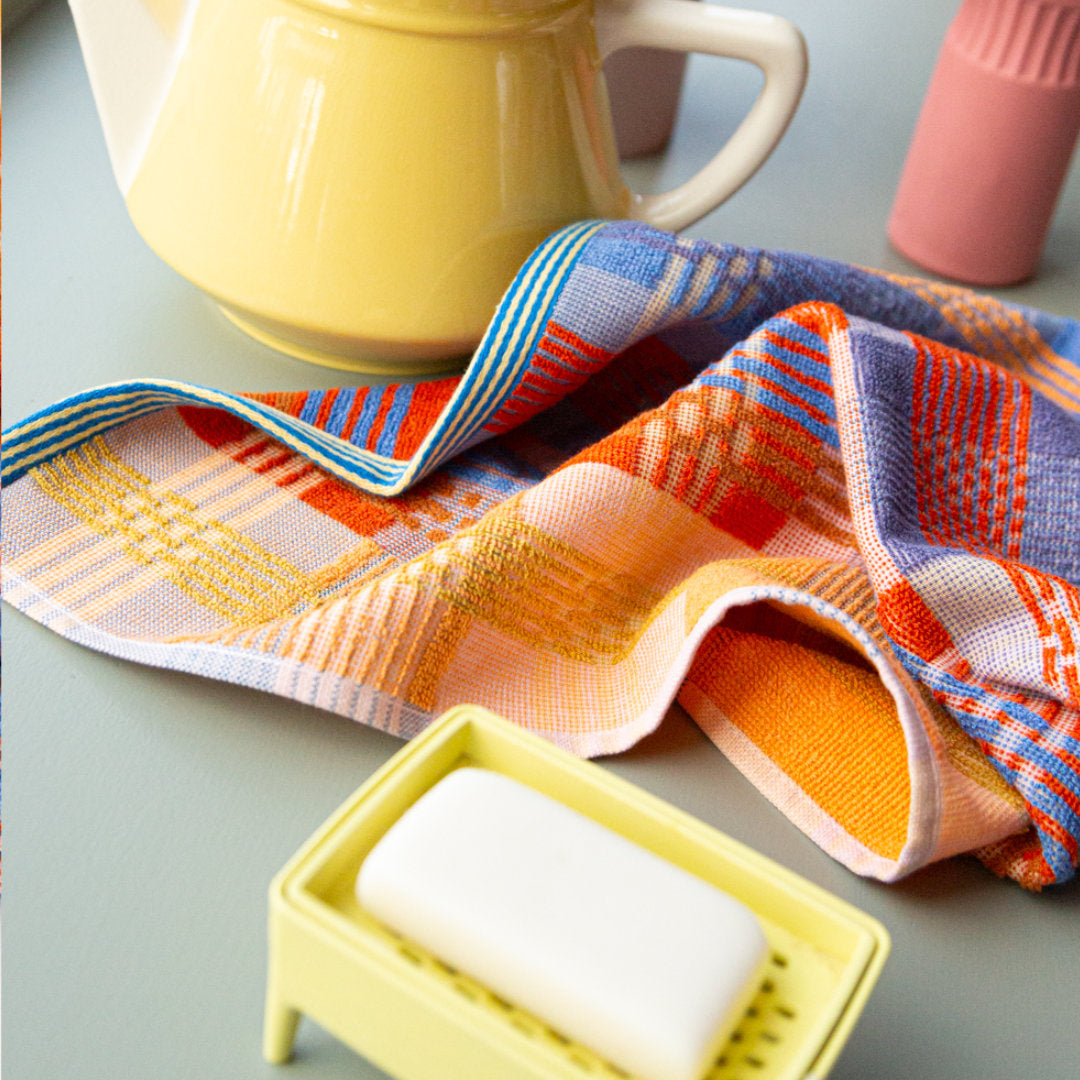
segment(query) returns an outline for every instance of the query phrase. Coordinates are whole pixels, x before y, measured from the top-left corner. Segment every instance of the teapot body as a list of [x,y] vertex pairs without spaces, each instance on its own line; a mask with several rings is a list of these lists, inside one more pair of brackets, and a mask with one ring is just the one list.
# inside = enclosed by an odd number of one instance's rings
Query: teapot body
[[[807,72],[806,46],[796,26],[774,15],[682,0],[107,0],[69,0],[116,178],[137,229],[166,262],[209,294],[235,323],[261,341],[302,359],[379,374],[428,372],[460,367],[496,319],[505,289],[541,241],[574,221],[630,217],[675,232],[708,215],[753,175],[778,143],[798,105]],[[764,77],[760,93],[742,120],[699,171],[667,192],[629,192],[621,178],[602,63],[609,55],[638,47],[730,57],[757,65]],[[532,263],[526,321],[537,315],[554,287],[546,254]],[[554,241],[551,256],[566,268],[579,248]]]
[[515,270],[542,239],[570,220],[625,216],[630,196],[620,177],[589,3],[541,0],[201,0],[193,14],[176,68],[126,196],[135,227],[164,260],[211,295],[243,330],[303,359],[369,370],[430,370],[454,364],[478,342]]

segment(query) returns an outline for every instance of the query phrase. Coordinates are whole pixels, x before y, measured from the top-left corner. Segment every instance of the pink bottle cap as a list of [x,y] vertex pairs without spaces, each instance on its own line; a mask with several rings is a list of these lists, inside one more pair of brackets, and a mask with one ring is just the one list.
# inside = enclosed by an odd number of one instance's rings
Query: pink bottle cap
[[978,285],[1007,285],[1022,280],[1034,272],[1080,130],[1080,0],[966,0],[946,36],[905,163],[888,228],[890,239],[902,253],[935,273]]

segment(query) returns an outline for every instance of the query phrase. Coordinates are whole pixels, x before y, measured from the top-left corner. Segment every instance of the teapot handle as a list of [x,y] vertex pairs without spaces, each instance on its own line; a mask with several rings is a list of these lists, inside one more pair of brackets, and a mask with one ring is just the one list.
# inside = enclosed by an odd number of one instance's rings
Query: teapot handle
[[803,36],[793,24],[779,16],[682,0],[598,0],[595,17],[601,59],[629,46],[647,46],[674,51],[696,52],[749,61],[761,69],[766,81],[753,106],[723,148],[692,178],[668,192],[653,195],[631,194],[630,217],[676,232],[705,216],[733,194],[753,175],[781,139],[798,105],[807,77],[807,55]]

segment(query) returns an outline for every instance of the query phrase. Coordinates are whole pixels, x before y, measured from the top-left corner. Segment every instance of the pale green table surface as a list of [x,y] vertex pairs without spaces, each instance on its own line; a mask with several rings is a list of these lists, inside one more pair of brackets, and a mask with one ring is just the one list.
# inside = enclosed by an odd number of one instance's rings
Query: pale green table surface
[[[3,614],[6,729],[3,1070],[8,1080],[362,1080],[381,1074],[308,1021],[301,1028],[296,1062],[276,1069],[260,1061],[267,883],[275,871],[333,809],[401,744],[344,719],[259,693],[125,663],[81,649],[6,608]],[[1075,882],[1037,897],[996,879],[970,858],[951,861],[891,887],[860,880],[822,853],[752,788],[677,708],[656,734],[606,765],[879,917],[892,934],[895,951],[833,1077],[840,1080],[1070,1080],[1080,1075],[1080,889]],[[169,376],[234,390],[337,386],[341,375],[282,357],[242,336],[193,288],[156,259],[133,231],[112,180],[67,9],[50,0],[5,35],[3,64],[4,176],[3,256],[4,424],[87,386],[135,376]],[[906,272],[914,269],[886,246],[884,226],[908,138],[953,4],[928,1],[776,0],[762,5],[801,24],[809,43],[813,68],[803,105],[782,146],[747,188],[691,231],[692,236],[798,250]],[[731,128],[757,86],[754,75],[732,62],[696,60],[691,66],[678,134],[666,159],[632,165],[634,181],[667,184],[704,161],[721,127]],[[1080,317],[1080,169],[1073,170],[1037,280],[1001,295]]]

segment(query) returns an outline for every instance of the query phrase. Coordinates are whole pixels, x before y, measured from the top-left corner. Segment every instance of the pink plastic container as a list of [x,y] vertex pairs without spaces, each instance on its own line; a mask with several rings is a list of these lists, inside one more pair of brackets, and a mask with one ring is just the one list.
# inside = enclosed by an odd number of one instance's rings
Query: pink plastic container
[[1007,285],[1024,279],[1034,273],[1080,129],[1080,0],[965,0],[947,33],[906,160],[888,226],[889,238],[903,254],[935,273],[978,285]]

